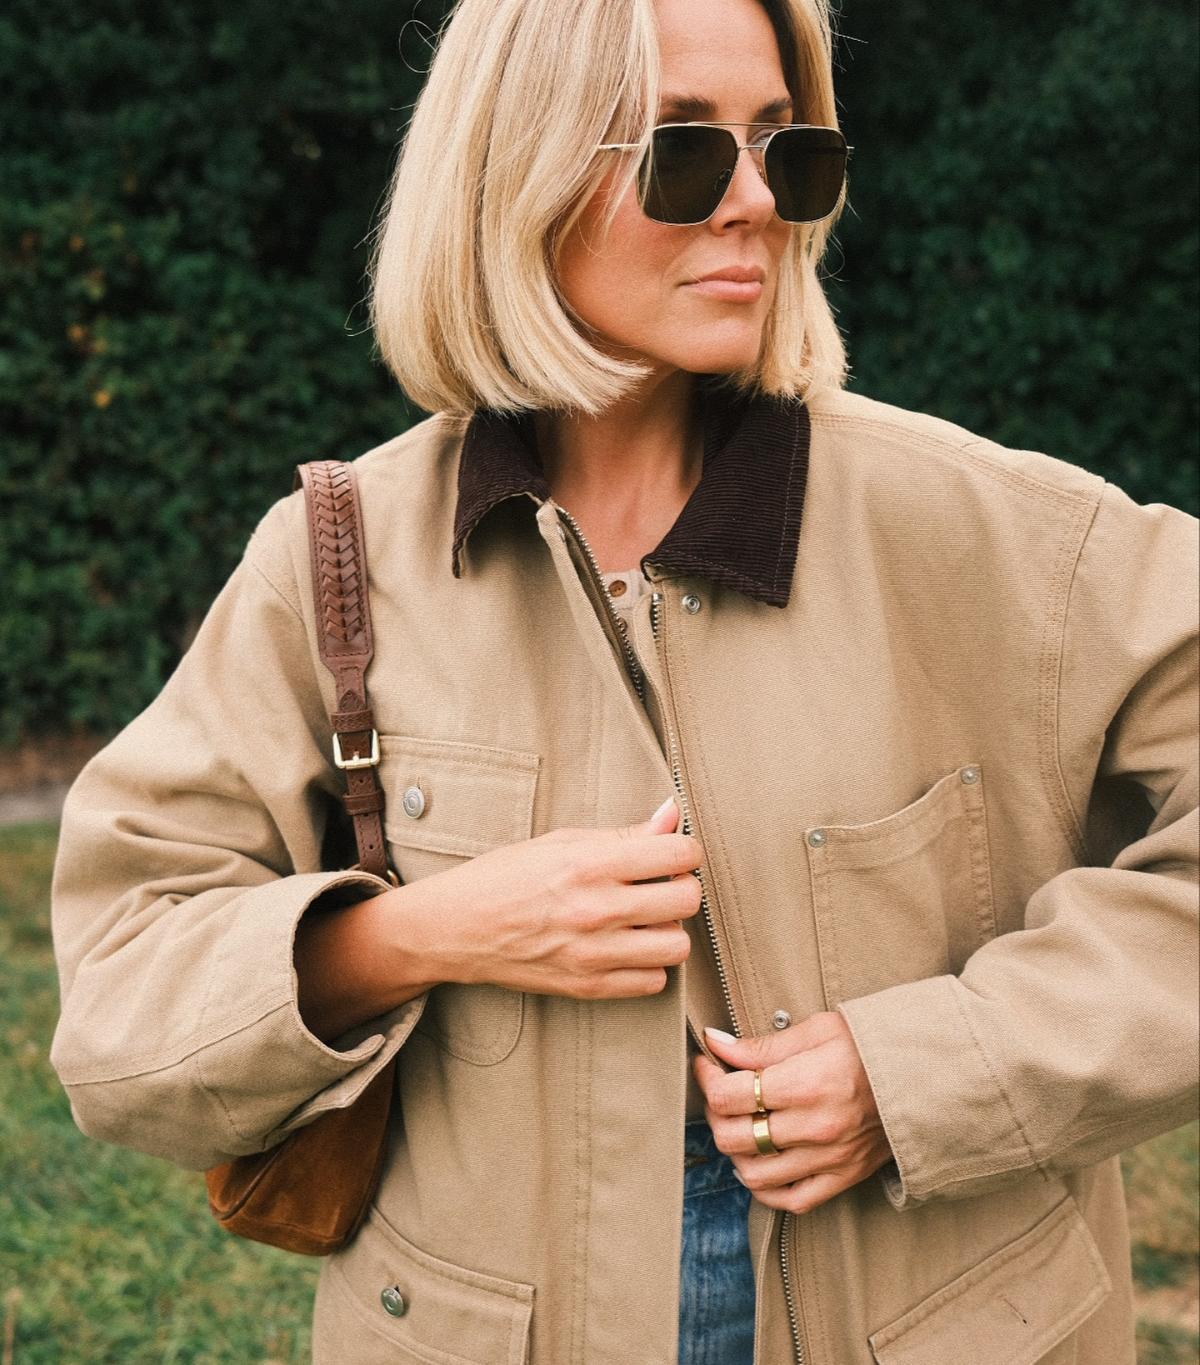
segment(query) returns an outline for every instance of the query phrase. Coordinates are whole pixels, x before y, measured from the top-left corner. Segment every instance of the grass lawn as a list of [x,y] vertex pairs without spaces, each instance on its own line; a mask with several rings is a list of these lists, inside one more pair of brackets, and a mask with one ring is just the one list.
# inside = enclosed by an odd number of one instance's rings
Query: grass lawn
[[[73,1125],[65,1098],[47,1061],[57,1008],[57,990],[49,935],[48,886],[56,829],[51,823],[0,828],[0,1292],[6,1323],[3,1365],[300,1365],[309,1358],[309,1319],[318,1263],[229,1237],[209,1218],[201,1176],[84,1138]],[[1139,1288],[1139,1365],[1195,1365],[1199,1357],[1195,1326],[1197,1235],[1197,1127],[1193,1124],[1138,1148],[1125,1159]]]
[[48,824],[0,828],[0,1286],[10,1318],[16,1306],[14,1365],[68,1365],[299,1365],[309,1359],[309,1323],[318,1262],[228,1236],[208,1214],[201,1175],[87,1139],[77,1131],[47,1054],[59,1002],[49,934],[48,887],[56,827]]

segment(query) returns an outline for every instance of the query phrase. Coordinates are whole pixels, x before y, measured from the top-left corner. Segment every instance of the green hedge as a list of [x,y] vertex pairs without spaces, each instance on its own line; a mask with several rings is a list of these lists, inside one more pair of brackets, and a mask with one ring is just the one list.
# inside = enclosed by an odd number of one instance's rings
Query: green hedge
[[1045,450],[1100,472],[1143,501],[1162,500],[1197,511],[1198,318],[1197,313],[1197,18],[1193,0],[1064,0],[1008,0],[1001,6],[940,0],[847,0],[842,21],[844,74],[840,84],[852,156],[851,209],[838,232],[845,251],[834,293],[850,340],[856,388],[907,407],[931,411],[1011,445]]
[[[361,304],[364,242],[417,76],[396,50],[398,30],[413,9],[369,0],[310,0],[282,9],[263,0],[8,0],[0,19],[0,550],[0,743],[42,726],[112,731],[154,696],[265,507],[288,488],[295,461],[355,453],[408,424],[412,415],[371,356]],[[1195,120],[1195,15],[1181,0],[983,7],[907,0],[845,0],[842,91],[853,156],[853,213],[844,220],[834,293],[851,341],[856,385],[880,397],[944,415],[1009,443],[1037,446],[1102,471],[1137,495],[1195,507]],[[442,0],[421,0],[421,17],[436,24]]]
[[0,384],[0,579],[0,739],[38,725],[115,729],[154,696],[265,507],[290,488],[291,468],[299,460],[358,453],[409,421],[403,399],[372,359],[361,306],[365,235],[386,177],[404,110],[419,84],[397,54],[397,13],[377,0],[313,0],[283,9],[259,0],[95,0],[10,0],[0,19]]

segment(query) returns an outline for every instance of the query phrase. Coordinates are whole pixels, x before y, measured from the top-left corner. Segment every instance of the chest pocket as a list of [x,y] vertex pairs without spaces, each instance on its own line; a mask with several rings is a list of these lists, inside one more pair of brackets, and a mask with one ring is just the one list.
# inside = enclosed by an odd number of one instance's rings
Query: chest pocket
[[[536,754],[458,743],[382,734],[380,776],[387,798],[385,831],[394,865],[406,884],[447,869],[498,846],[531,838],[533,826],[533,807],[540,760]],[[485,1066],[499,1063],[515,1049],[522,1028],[523,996],[518,992],[491,985],[460,985],[449,983],[433,989],[418,1028],[451,1055],[472,1065]]]
[[943,778],[919,800],[894,815],[864,825],[826,827],[806,834],[823,979],[828,1007],[896,985],[962,970],[968,958],[995,934],[982,770],[971,764]]

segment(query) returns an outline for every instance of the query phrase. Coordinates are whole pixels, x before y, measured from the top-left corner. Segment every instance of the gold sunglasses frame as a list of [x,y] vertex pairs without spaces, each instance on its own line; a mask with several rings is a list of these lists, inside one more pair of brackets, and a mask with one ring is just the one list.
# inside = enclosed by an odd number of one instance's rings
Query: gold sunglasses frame
[[[824,125],[812,125],[804,123],[774,124],[750,122],[692,120],[654,125],[651,136],[661,128],[684,127],[704,127],[728,129],[739,128],[761,128],[767,135],[761,139],[746,143],[735,142],[737,147],[734,172],[736,174],[736,160],[744,151],[758,153],[758,170],[764,184],[768,184],[764,159],[767,148],[777,133],[795,129],[813,129],[835,133],[844,138],[839,129]],[[650,151],[650,141],[645,142],[597,144],[596,151]],[[723,199],[724,194],[707,218],[691,223],[665,224],[675,226],[695,226],[707,221],[716,213]],[[844,151],[847,159],[853,149],[848,143]],[[819,222],[823,219],[799,220],[798,225],[803,222]],[[824,217],[829,217],[836,210],[836,206]]]

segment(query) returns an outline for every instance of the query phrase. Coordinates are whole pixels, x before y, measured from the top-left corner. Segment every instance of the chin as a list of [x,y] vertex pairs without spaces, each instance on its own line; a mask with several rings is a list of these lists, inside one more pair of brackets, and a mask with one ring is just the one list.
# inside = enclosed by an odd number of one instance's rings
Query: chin
[[753,368],[758,363],[762,344],[762,325],[756,321],[753,325],[740,325],[735,328],[703,329],[700,334],[678,339],[663,358],[680,369],[695,373],[730,374]]
[[758,351],[736,359],[726,359],[700,361],[694,364],[683,367],[696,374],[730,375],[754,369],[758,360]]
[[727,375],[753,369],[759,360],[759,346],[734,351],[729,348],[715,348],[711,350],[690,351],[685,357],[674,356],[671,362],[680,369],[691,373]]

